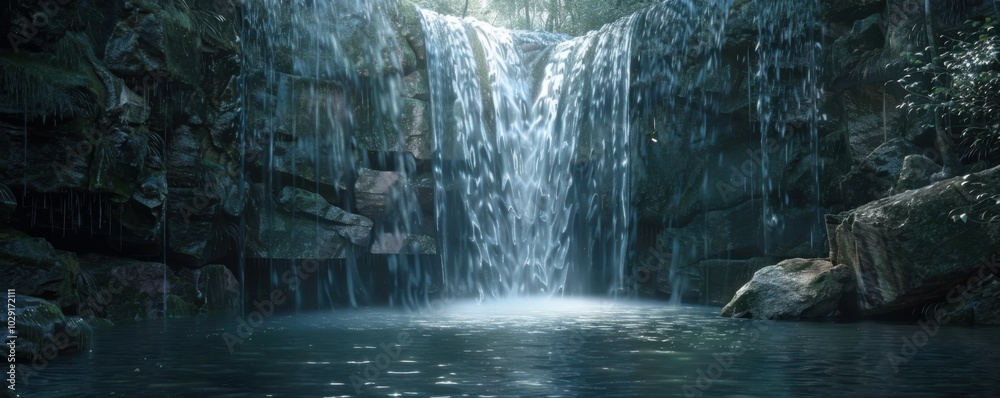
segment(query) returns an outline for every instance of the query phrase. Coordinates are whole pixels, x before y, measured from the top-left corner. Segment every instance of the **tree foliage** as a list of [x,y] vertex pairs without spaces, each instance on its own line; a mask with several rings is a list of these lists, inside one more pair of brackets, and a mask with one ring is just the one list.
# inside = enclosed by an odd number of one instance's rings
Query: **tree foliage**
[[573,35],[581,35],[660,1],[661,0],[468,0],[413,0],[420,6],[440,13],[461,16],[468,5],[466,14],[495,25],[512,29],[535,30],[542,30]]
[[970,21],[968,30],[955,33],[953,37],[947,38],[938,50],[941,61],[936,63],[930,60],[931,49],[922,53],[903,53],[911,60],[906,76],[900,81],[909,93],[901,106],[911,112],[938,112],[946,116],[952,128],[960,131],[962,155],[966,160],[989,160],[996,164],[1000,159],[1000,57],[1000,36],[995,19],[987,18],[983,21]]

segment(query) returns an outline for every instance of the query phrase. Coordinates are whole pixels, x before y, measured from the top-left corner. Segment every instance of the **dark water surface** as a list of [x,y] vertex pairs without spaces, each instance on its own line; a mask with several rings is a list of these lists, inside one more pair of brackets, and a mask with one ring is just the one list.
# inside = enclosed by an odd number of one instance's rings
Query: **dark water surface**
[[519,300],[500,304],[463,304],[417,313],[391,309],[363,309],[267,317],[243,344],[234,343],[232,354],[223,337],[226,332],[238,337],[236,319],[197,319],[124,323],[97,333],[91,352],[60,358],[18,385],[21,396],[77,397],[102,396],[186,397],[190,396],[315,397],[354,396],[719,396],[774,397],[813,396],[1000,396],[1000,329],[944,326],[925,342],[917,324],[789,322],[765,322],[720,318],[716,307],[671,307],[661,304],[581,300]]

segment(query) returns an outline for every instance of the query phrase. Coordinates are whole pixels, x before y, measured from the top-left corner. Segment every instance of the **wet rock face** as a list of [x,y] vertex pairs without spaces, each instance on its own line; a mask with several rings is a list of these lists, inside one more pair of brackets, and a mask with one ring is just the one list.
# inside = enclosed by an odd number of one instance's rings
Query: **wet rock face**
[[437,244],[432,237],[425,235],[416,235],[401,233],[382,233],[378,234],[371,247],[370,252],[374,254],[437,254]]
[[1000,213],[997,201],[1000,195],[1000,167],[982,172],[955,178],[872,202],[844,214],[844,221],[836,228],[837,250],[835,258],[852,269],[858,282],[860,307],[864,314],[876,315],[917,306],[924,303],[941,301],[957,286],[964,286],[970,277],[981,274],[987,276],[996,271],[991,268],[1000,243],[1000,222],[985,222]]
[[931,177],[936,173],[940,172],[942,167],[929,158],[921,155],[910,155],[905,157],[900,171],[899,178],[894,188],[894,192],[899,193],[908,190],[921,188],[931,183]]
[[10,28],[4,29],[4,39],[0,41],[0,48],[18,51],[33,51],[50,46],[66,33],[67,29],[72,29],[78,20],[75,17],[79,11],[77,2],[67,1],[44,3],[32,0],[11,0],[0,12],[1,25]]
[[754,274],[759,270],[776,262],[777,261],[770,258],[753,258],[746,260],[710,260],[702,261],[698,266],[702,274],[701,289],[703,293],[703,302],[709,305],[724,307],[739,289],[751,280]]
[[239,282],[229,269],[223,265],[213,264],[196,269],[182,269],[178,274],[180,278],[193,284],[194,288],[194,303],[199,306],[197,310],[197,314],[231,314],[238,313],[241,309],[241,291]]
[[325,221],[318,221],[316,216],[300,211],[293,212],[279,206],[272,212],[257,212],[248,222],[247,227],[251,234],[246,241],[247,258],[297,259],[326,259],[345,258],[352,245],[366,247],[370,244],[371,234],[371,226],[339,225]]
[[130,15],[119,21],[106,45],[104,62],[113,73],[125,77],[143,77],[153,74],[170,77],[192,85],[200,83],[202,53],[196,44],[197,36],[192,16],[176,8],[162,8],[151,3],[142,2],[125,8]]
[[723,309],[720,315],[730,317],[764,319],[792,319],[832,317],[838,314],[842,299],[853,287],[853,276],[848,267],[843,265],[835,266],[828,261],[820,259],[792,259],[758,270],[750,282],[743,286]]
[[54,301],[62,307],[74,305],[79,299],[74,293],[74,287],[79,268],[76,258],[72,253],[57,250],[43,238],[35,238],[15,230],[0,230],[0,281],[21,294],[46,297],[60,297]]
[[[158,254],[164,251],[162,235],[165,224],[182,218],[180,205],[163,206],[167,199],[178,199],[179,204],[189,203],[201,193],[177,198],[172,188],[200,188],[206,174],[203,166],[221,164],[232,143],[206,139],[209,132],[223,137],[222,126],[232,126],[232,120],[220,120],[227,110],[238,109],[225,85],[238,75],[238,46],[225,44],[237,34],[230,23],[236,9],[217,6],[226,2],[189,2],[183,6],[163,5],[153,2],[16,2],[4,9],[0,19],[36,14],[46,21],[31,40],[9,56],[0,57],[7,81],[0,90],[0,148],[0,156],[11,161],[0,163],[0,183],[26,185],[25,198],[42,198],[58,205],[58,211],[46,215],[53,220],[34,226],[34,235],[56,227],[87,240],[93,235],[116,235],[96,251],[116,246],[128,253]],[[38,218],[40,212],[27,200],[11,211],[12,222],[25,229],[23,220]],[[243,210],[242,201],[223,196],[219,213],[240,214]],[[200,98],[200,105],[180,106],[189,98]],[[19,129],[8,129],[8,122],[21,120]],[[175,137],[165,126],[182,126]],[[202,67],[204,57],[212,60],[211,68]],[[79,217],[92,212],[101,217]]]
[[145,262],[92,254],[80,257],[82,272],[87,273],[88,283],[80,288],[82,299],[76,312],[87,317],[114,319],[157,319],[165,316],[174,318],[210,313],[233,313],[239,310],[240,285],[231,272],[224,266],[215,264],[198,268],[175,271],[161,263]]
[[393,212],[394,198],[399,197],[406,182],[406,175],[398,172],[381,171],[361,169],[355,185],[355,190],[357,197],[358,212],[371,219],[384,220]]
[[[81,352],[88,348],[94,331],[80,317],[66,317],[57,306],[41,298],[17,294],[14,299],[16,308],[14,312],[17,322],[16,354],[19,362],[46,363],[61,353],[68,352]],[[8,331],[5,336],[10,336]]]
[[[199,267],[228,257],[245,241],[249,258],[340,258],[356,247],[375,253],[434,253],[434,232],[391,233],[383,226],[416,206],[426,219],[433,219],[435,182],[428,166],[437,144],[431,130],[424,33],[416,10],[410,2],[334,1],[314,3],[335,13],[305,28],[293,26],[287,11],[301,2],[286,2],[274,32],[241,32],[242,12],[267,2],[199,0],[180,3],[145,1],[73,1],[43,10],[37,0],[15,0],[0,9],[0,21],[8,21],[16,41],[0,40],[8,55],[0,56],[5,82],[0,87],[0,182],[28,202],[0,201],[0,220],[23,229],[27,219],[43,219],[31,234],[61,226],[76,214],[103,214],[106,251],[119,246],[144,256],[169,255],[171,267]],[[679,135],[653,143],[645,133],[665,124],[632,126],[642,158],[629,166],[639,171],[634,204],[641,222],[669,224],[685,260],[698,264],[712,258],[735,258],[742,275],[752,270],[740,259],[758,255],[809,256],[824,251],[819,235],[810,240],[814,209],[793,203],[764,221],[757,198],[762,168],[751,102],[746,96],[747,66],[742,62],[728,62],[752,51],[757,32],[754,1],[734,1],[719,73],[695,80],[700,65],[681,71],[681,78],[694,84],[684,96],[718,99],[719,111],[711,115],[725,133],[706,140],[692,124],[678,127]],[[779,142],[773,152],[768,175],[781,175],[782,192],[794,198],[812,196],[812,164],[823,164],[821,198],[835,206],[857,206],[896,192],[924,187],[931,164],[918,156],[917,135],[895,110],[896,96],[865,72],[863,56],[882,50],[894,63],[899,50],[921,44],[916,1],[822,0],[832,65],[823,65],[829,92],[819,106],[830,120],[821,124],[818,158],[800,141]],[[67,311],[85,300],[76,258],[26,234],[0,232],[0,274],[23,291],[49,299]],[[231,305],[232,279],[219,266],[209,265],[168,275],[169,289],[146,288],[146,297],[106,314],[112,317],[154,316],[165,305],[169,314],[195,313],[201,304],[215,312]],[[117,275],[148,284],[171,270],[147,263],[127,272],[90,269],[101,288]],[[410,153],[415,165],[402,173],[364,161],[364,152]],[[49,224],[49,209],[29,210],[30,199],[71,208],[78,193],[102,203],[60,214]],[[256,49],[236,40],[237,32],[246,43],[267,38],[274,57],[266,63]],[[544,45],[521,47],[537,67],[549,54]],[[910,273],[891,271],[884,278],[891,286]],[[262,189],[260,185],[276,175],[292,180]],[[388,17],[379,21],[366,14],[372,4]],[[773,239],[769,253],[759,238],[764,230]],[[844,185],[844,203],[840,203],[841,176],[854,168]],[[246,132],[240,130],[244,109],[250,109]],[[726,293],[714,292],[703,291],[719,304]],[[263,76],[274,76],[275,87],[262,87]],[[65,232],[87,236],[87,224]],[[908,137],[885,148],[879,146],[892,137]],[[241,76],[247,76],[249,95],[243,96]],[[896,68],[876,77],[892,80]],[[712,273],[726,266],[701,264]],[[860,239],[870,245],[888,245],[883,241]]]
[[841,187],[845,203],[850,206],[858,206],[887,196],[892,193],[892,188],[900,178],[900,174],[903,168],[903,162],[906,157],[912,155],[917,155],[923,152],[920,148],[903,138],[896,138],[880,146],[857,165],[846,175],[841,183]]
[[291,211],[297,210],[336,224],[364,227],[371,227],[373,224],[372,220],[363,216],[350,213],[327,202],[321,195],[293,187],[284,187],[279,196],[279,201]]

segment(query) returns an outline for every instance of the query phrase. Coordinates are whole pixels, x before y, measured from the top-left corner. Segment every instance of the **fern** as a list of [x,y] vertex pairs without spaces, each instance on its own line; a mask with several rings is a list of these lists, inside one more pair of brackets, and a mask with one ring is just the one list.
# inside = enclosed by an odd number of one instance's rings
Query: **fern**
[[240,240],[239,228],[237,224],[221,216],[218,216],[212,220],[209,241],[213,247],[223,247],[228,250],[238,247]]
[[983,184],[978,184],[971,181],[967,179],[961,182],[959,189],[965,190],[964,195],[972,201],[971,204],[954,209],[949,213],[949,217],[953,222],[987,224],[1000,221],[1000,194],[986,191]]
[[3,184],[0,184],[0,204],[6,205],[10,207],[17,207],[17,201],[16,197],[10,188]]

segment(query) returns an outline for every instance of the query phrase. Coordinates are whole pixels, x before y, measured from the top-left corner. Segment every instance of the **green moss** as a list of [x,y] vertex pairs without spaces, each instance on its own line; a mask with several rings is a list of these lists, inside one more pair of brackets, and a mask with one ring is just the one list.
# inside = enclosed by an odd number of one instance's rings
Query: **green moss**
[[114,322],[105,318],[101,318],[94,317],[87,319],[87,323],[94,329],[104,329],[109,328],[114,326]]
[[80,303],[81,299],[79,292],[80,288],[78,284],[81,272],[79,264],[73,255],[68,253],[63,255],[61,261],[64,266],[62,280],[58,292],[59,302],[64,308],[76,305]]
[[192,307],[180,297],[171,294],[166,297],[166,307],[167,312],[166,316],[173,318],[181,318],[190,317],[192,313]]
[[90,40],[81,34],[70,34],[63,37],[54,47],[54,54],[19,53],[15,54],[7,53],[0,57],[0,90],[7,98],[0,100],[0,107],[16,107],[17,111],[26,112],[28,117],[56,117],[60,119],[78,117],[85,119],[99,111],[100,105],[106,102],[107,92],[90,63],[94,58],[93,45]]
[[104,314],[107,318],[112,320],[119,319],[148,319],[147,305],[149,298],[147,294],[143,293],[136,288],[126,284],[119,293],[115,294],[107,306]]
[[188,14],[189,10],[184,10],[173,7],[159,13],[164,25],[166,37],[165,54],[168,72],[172,78],[182,81],[196,87],[200,85],[202,79],[201,72],[201,34],[194,29],[194,25],[191,18]]
[[399,2],[397,7],[399,18],[399,23],[404,26],[411,26],[411,24],[420,24],[420,16],[415,5],[408,1],[404,0]]
[[63,316],[60,309],[55,305],[47,301],[45,301],[39,304],[35,309],[35,314],[42,319],[59,320]]

